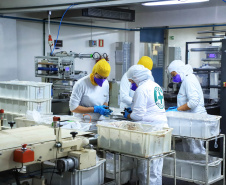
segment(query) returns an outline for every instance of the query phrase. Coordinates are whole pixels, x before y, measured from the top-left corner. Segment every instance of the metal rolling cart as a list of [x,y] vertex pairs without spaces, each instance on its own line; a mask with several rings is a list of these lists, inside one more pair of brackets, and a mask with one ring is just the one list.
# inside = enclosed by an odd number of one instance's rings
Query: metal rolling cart
[[[224,134],[220,134],[220,135],[210,138],[207,139],[203,139],[191,137],[175,136],[177,135],[172,136],[173,144],[173,148],[175,151],[175,140],[178,138],[191,138],[197,140],[201,140],[205,142],[206,142],[206,146],[205,163],[205,181],[192,180],[187,178],[181,177],[176,176],[176,179],[189,182],[193,182],[193,183],[209,185],[219,181],[221,180],[223,181],[223,185],[225,185],[225,136]],[[215,163],[216,162],[210,162],[209,164],[209,142],[217,139],[222,139],[223,141],[223,149],[222,158],[219,158],[219,160],[222,165],[223,169],[221,169],[221,175],[217,178],[210,181],[208,180],[209,172],[209,167]],[[165,177],[170,177],[172,178],[174,176],[164,174]]]
[[[101,148],[97,148],[97,150],[103,152],[103,155],[106,159],[106,154],[107,152],[115,154],[114,155],[114,174],[115,184],[121,185],[121,158],[122,156],[127,157],[133,158],[137,160],[146,160],[147,162],[147,185],[150,185],[149,181],[150,179],[150,162],[153,160],[166,157],[172,155],[174,159],[174,176],[168,177],[170,178],[174,178],[174,185],[176,185],[176,152],[173,150],[172,150],[168,152],[157,155],[151,156],[146,158],[128,154],[116,152],[114,151],[108,150]],[[118,179],[117,176],[117,171],[116,166],[117,161],[116,159],[116,155],[120,156],[119,157],[118,162],[119,170],[118,175]],[[105,173],[106,171],[106,165],[105,167]],[[138,184],[138,181],[136,181],[136,184]]]

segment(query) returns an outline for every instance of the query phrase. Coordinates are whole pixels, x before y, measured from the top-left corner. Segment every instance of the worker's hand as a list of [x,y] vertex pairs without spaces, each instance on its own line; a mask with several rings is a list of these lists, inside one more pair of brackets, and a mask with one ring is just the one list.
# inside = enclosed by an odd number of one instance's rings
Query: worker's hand
[[124,118],[128,119],[128,115],[130,114],[126,109],[124,113]]
[[173,106],[175,107],[169,107],[167,111],[166,109],[166,112],[173,111],[178,111],[177,106]]
[[127,107],[129,108],[125,108],[124,111],[126,111],[130,113],[132,113],[132,111],[131,107]]
[[94,106],[94,113],[98,113],[107,117],[111,114],[112,110],[109,109],[108,106],[103,105],[101,106]]

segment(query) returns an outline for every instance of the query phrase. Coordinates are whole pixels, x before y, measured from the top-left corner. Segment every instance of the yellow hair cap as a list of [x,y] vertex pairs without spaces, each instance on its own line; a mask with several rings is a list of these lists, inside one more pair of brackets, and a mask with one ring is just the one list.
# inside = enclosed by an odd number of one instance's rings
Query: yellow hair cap
[[153,66],[153,62],[151,58],[147,56],[145,56],[141,57],[141,58],[137,64],[140,65],[142,65],[146,68],[150,70],[152,70]]

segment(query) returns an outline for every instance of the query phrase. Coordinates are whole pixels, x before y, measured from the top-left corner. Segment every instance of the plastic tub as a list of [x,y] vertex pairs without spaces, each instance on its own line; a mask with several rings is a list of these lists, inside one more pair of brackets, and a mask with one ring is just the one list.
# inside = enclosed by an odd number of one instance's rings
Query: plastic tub
[[167,112],[166,115],[168,120],[168,124],[170,128],[174,128],[172,134],[174,135],[199,138],[205,139],[213,137],[219,135],[220,131],[220,122],[221,116],[210,115],[206,114],[190,113],[176,112],[170,111],[172,112]]
[[[194,154],[182,152],[177,152],[176,157],[176,177],[179,178],[189,179],[189,180],[206,182],[205,179],[205,164],[206,166],[205,159],[205,155],[198,154]],[[218,158],[209,156],[209,168],[208,179],[207,181],[208,183],[221,177],[221,162],[222,160]],[[164,158],[163,175],[168,175],[173,176],[174,174],[174,159],[171,157],[168,157],[168,156]]]
[[[161,154],[167,152],[169,152],[171,148],[171,140],[172,128],[163,128],[163,130],[159,131],[148,132],[134,131],[123,129],[118,128],[110,127],[103,125],[97,124],[99,137],[98,138],[98,147],[100,148],[107,149],[112,151],[116,151],[122,153],[129,154],[137,156],[145,157],[149,157],[155,155]],[[146,125],[147,128],[153,126],[149,125]]]

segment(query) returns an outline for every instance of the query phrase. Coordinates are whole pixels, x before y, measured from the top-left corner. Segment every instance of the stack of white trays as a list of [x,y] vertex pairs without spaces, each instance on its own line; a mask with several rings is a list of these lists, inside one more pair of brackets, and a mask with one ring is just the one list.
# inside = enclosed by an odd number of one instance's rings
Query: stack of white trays
[[[190,142],[194,143],[192,139],[197,140],[201,140],[205,142],[206,149],[205,154],[184,152],[176,151],[176,178],[180,180],[191,182],[195,182],[197,184],[212,184],[223,179],[223,184],[225,183],[224,174],[225,174],[225,170],[224,166],[225,162],[225,155],[221,158],[209,156],[209,142],[215,139],[215,146],[216,144],[216,139],[223,139],[223,154],[225,150],[224,138],[226,137],[222,134],[220,134],[220,122],[221,116],[212,115],[206,114],[190,113],[182,112],[166,112],[169,127],[173,129],[172,136],[173,134],[173,142],[175,143],[175,138],[185,138],[190,140]],[[172,157],[166,157],[164,159],[163,176],[170,177],[174,177],[174,170],[171,166],[174,162]],[[175,144],[172,148],[175,149]],[[222,172],[222,167],[223,169],[223,175]]]
[[43,114],[51,114],[51,93],[52,83],[35,82],[27,81],[1,81],[0,84],[0,105],[1,109],[4,109],[5,113],[5,118],[9,121],[13,121],[15,117],[20,117],[25,115],[27,111],[28,110],[32,111],[35,110]]

